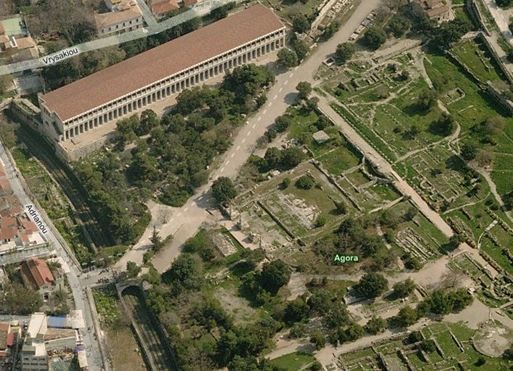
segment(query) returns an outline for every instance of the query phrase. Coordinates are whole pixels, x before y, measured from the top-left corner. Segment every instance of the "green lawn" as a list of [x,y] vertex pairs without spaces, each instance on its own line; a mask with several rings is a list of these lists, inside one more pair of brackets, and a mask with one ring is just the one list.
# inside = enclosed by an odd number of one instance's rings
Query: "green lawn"
[[459,57],[461,62],[465,64],[482,82],[490,81],[495,82],[503,80],[502,73],[498,67],[497,67],[484,47],[475,40],[465,40],[452,48],[452,51]]
[[269,362],[274,366],[281,368],[288,371],[296,371],[312,363],[316,359],[312,355],[308,354],[295,352],[296,353],[291,353],[272,360]]

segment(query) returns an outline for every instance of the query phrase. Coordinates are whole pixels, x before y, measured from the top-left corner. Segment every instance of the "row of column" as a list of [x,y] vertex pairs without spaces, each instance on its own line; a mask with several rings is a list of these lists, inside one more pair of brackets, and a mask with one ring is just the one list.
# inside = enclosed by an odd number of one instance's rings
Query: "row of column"
[[130,98],[132,101],[103,114],[96,116],[85,122],[65,130],[61,140],[68,140],[90,130],[116,119],[129,114],[157,101],[165,98],[213,77],[237,66],[242,65],[267,53],[271,52],[284,46],[284,37],[279,36],[279,39],[273,39],[266,44],[234,56],[231,59],[209,67],[200,71],[193,75],[185,77],[180,81],[173,81],[169,84],[144,96],[140,97],[135,96]]

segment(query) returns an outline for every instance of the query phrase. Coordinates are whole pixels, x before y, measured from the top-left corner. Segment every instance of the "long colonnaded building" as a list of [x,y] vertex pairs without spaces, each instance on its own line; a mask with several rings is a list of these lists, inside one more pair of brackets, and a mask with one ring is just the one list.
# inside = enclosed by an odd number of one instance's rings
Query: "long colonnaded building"
[[41,120],[38,130],[45,135],[55,147],[58,155],[68,161],[76,160],[103,146],[114,130],[118,120],[146,108],[151,108],[152,104],[239,66],[252,62],[285,46],[286,28],[277,16],[269,9],[261,5],[254,5],[228,17],[133,57],[60,88],[40,96]]

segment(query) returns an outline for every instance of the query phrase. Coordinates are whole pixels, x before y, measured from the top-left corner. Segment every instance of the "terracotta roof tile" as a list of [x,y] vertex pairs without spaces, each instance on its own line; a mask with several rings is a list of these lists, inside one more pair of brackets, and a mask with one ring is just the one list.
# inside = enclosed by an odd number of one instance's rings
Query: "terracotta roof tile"
[[54,111],[63,122],[108,102],[158,81],[255,39],[284,27],[278,17],[270,10],[262,5],[256,5],[152,49],[46,94],[40,97],[50,111]]
[[154,2],[151,7],[152,8],[152,12],[156,15],[163,15],[171,11],[176,10],[180,8],[176,0],[163,0],[165,1]]
[[44,260],[37,258],[32,258],[25,261],[21,264],[21,272],[27,280],[36,290],[40,288],[46,284],[53,284],[55,280],[52,273],[49,268],[47,264]]

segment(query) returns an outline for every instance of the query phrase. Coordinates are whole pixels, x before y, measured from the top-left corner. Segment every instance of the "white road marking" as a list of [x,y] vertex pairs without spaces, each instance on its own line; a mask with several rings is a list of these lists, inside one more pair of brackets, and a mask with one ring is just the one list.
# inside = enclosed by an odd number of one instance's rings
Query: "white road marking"
[[277,99],[277,95],[276,94],[273,98],[273,100],[276,100]]
[[283,91],[283,87],[282,86],[279,90],[279,92]]
[[261,120],[261,116],[257,118],[257,121],[260,121]]
[[238,151],[240,149],[240,145],[236,147],[236,151]]
[[235,153],[232,153],[230,157],[231,158],[233,158],[235,155]]
[[220,170],[221,173],[224,171],[225,167],[223,166]]
[[252,125],[252,129],[254,129],[256,127],[256,123]]
[[291,72],[290,77],[292,78],[294,76],[294,72]]
[[287,85],[289,80],[286,80],[284,83],[284,85]]
[[244,143],[245,143],[246,139],[247,138],[243,138],[241,142]]
[[267,110],[268,109],[264,109],[263,114],[266,114]]
[[296,66],[294,69],[295,72],[299,67],[300,66]]
[[184,212],[187,212],[189,208],[189,206],[187,206],[186,208],[185,206]]
[[251,131],[248,131],[247,135],[246,133],[246,137],[249,137],[251,135]]
[[225,166],[228,166],[230,162],[230,160],[227,160],[225,164]]

